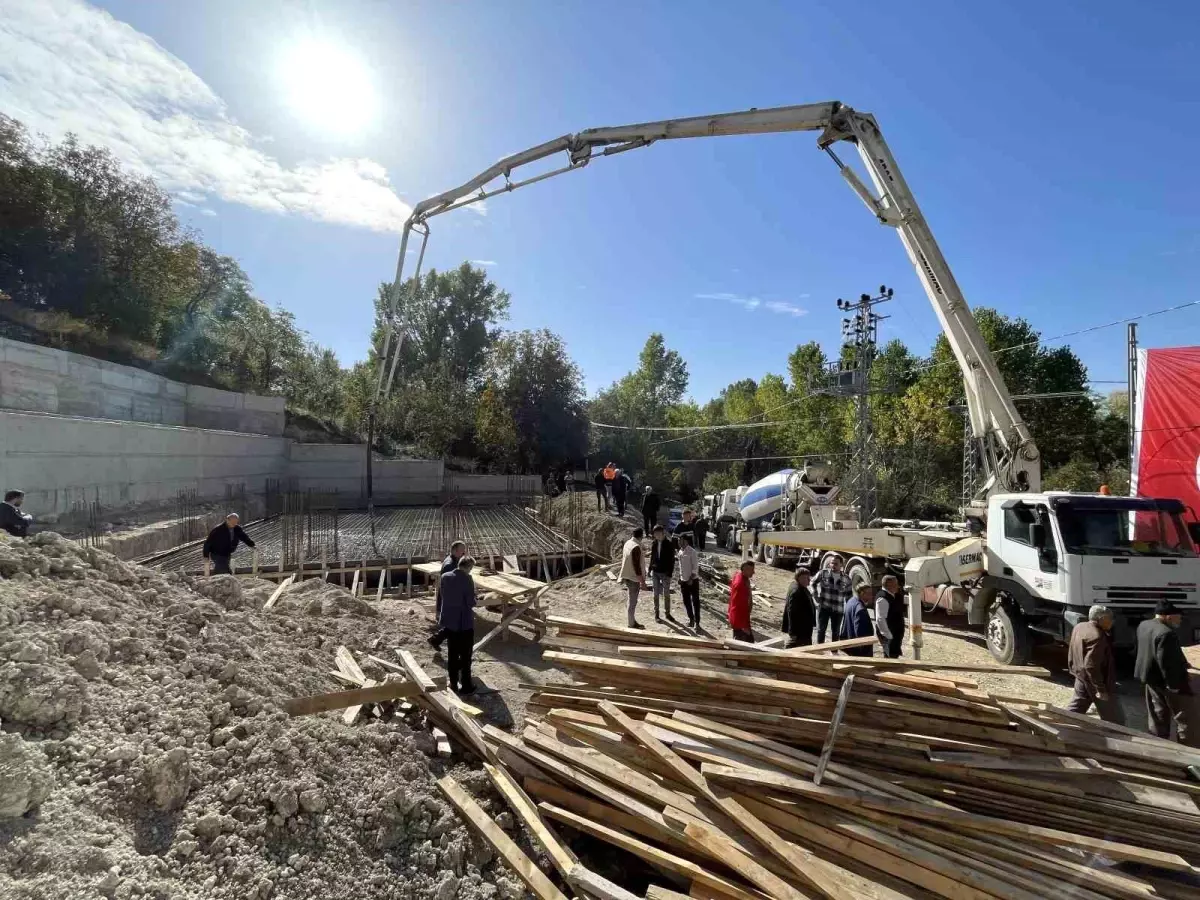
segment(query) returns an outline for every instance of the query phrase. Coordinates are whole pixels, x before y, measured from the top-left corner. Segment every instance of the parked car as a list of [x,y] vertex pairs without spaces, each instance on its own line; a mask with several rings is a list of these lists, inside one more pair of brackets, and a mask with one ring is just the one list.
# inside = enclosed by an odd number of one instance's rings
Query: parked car
[[673,533],[676,527],[682,522],[683,514],[685,507],[681,506],[676,506],[669,509],[666,527],[668,534]]

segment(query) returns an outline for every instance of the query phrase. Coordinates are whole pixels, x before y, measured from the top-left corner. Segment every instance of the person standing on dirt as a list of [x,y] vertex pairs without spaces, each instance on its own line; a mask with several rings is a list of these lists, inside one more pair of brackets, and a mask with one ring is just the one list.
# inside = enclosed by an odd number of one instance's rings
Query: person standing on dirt
[[904,630],[905,610],[897,576],[888,574],[882,579],[880,591],[875,601],[875,614],[876,630],[885,658],[900,658]]
[[8,490],[5,494],[3,504],[0,504],[0,528],[15,537],[26,537],[33,517],[21,510],[25,493],[19,490]]
[[448,657],[447,661],[448,681],[450,688],[460,694],[471,694],[476,688],[471,677],[471,667],[474,638],[474,611],[476,604],[475,587],[471,573],[474,565],[473,557],[463,555],[457,562],[456,568],[441,577],[440,584],[442,601],[438,616],[438,623],[448,642]]
[[794,580],[787,592],[781,630],[787,635],[785,647],[790,648],[811,645],[816,622],[816,615],[813,598],[809,586],[812,572],[800,565],[795,572]]
[[608,493],[609,500],[612,500],[613,485],[617,475],[617,468],[614,463],[610,461],[603,469],[603,473],[606,486]]
[[611,487],[617,515],[623,518],[625,510],[628,490],[630,483],[629,476],[622,470],[618,469]]
[[236,512],[229,512],[223,522],[210,531],[202,547],[202,554],[205,559],[210,559],[212,563],[212,574],[231,574],[231,558],[240,542],[251,548],[255,547],[255,543],[246,533],[239,524],[240,518]]
[[635,614],[640,590],[646,589],[645,572],[641,542],[644,535],[642,529],[638,528],[633,531],[631,538],[624,543],[622,550],[622,558],[619,579],[626,588],[628,597],[627,608],[627,627],[637,629],[644,629],[644,626],[636,621]]
[[657,524],[658,514],[661,507],[661,500],[657,494],[649,484],[645,488],[642,504],[643,522],[644,530],[650,532]]
[[754,643],[751,621],[751,580],[755,571],[755,563],[751,560],[743,560],[739,572],[735,574],[730,584],[730,595],[728,609],[728,620],[735,640]]
[[1177,632],[1183,619],[1180,610],[1170,600],[1160,600],[1156,606],[1154,618],[1143,621],[1137,628],[1137,652],[1134,673],[1144,686],[1149,732],[1164,739],[1170,739],[1171,721],[1175,721],[1178,743],[1195,746],[1200,735],[1196,722],[1195,701],[1189,681],[1188,664],[1181,647]]
[[671,622],[675,621],[671,611],[671,582],[674,571],[677,548],[673,541],[666,535],[664,527],[656,524],[652,530],[653,540],[650,553],[650,565],[656,622],[661,622],[660,611],[660,593],[663,599],[663,607],[666,619]]
[[[835,637],[844,640],[875,636],[875,627],[868,611],[873,602],[874,588],[870,583],[863,583],[858,585],[853,596],[845,604],[840,631]],[[868,657],[873,656],[873,648],[870,644],[864,646],[847,648],[843,651],[846,655]]]
[[1103,605],[1094,605],[1089,609],[1088,620],[1075,625],[1070,637],[1068,662],[1070,673],[1075,677],[1074,694],[1066,709],[1073,712],[1085,715],[1094,703],[1101,720],[1125,725],[1124,715],[1116,696],[1116,663],[1111,631],[1114,621],[1111,611]]
[[846,604],[853,594],[853,586],[850,578],[843,573],[844,561],[840,554],[831,554],[824,568],[812,579],[811,586],[817,600],[818,609],[817,620],[817,644],[824,643],[827,627],[831,640],[838,640],[837,636],[841,631],[842,619]]
[[594,478],[595,489],[597,497],[598,511],[607,511],[609,507],[603,468],[599,469]]
[[685,531],[678,535],[679,547],[677,554],[681,598],[688,618],[688,626],[694,630],[699,630],[700,626],[699,616],[700,612],[699,598],[700,594],[699,559],[696,551],[693,546],[693,535]]
[[[464,541],[456,540],[451,545],[449,554],[443,561],[439,574],[439,579],[435,594],[435,618],[440,618],[442,592],[441,587],[441,578],[450,573],[456,571],[460,560],[466,555],[467,546]],[[439,625],[428,641],[436,652],[440,652],[442,643],[447,639],[447,632]]]

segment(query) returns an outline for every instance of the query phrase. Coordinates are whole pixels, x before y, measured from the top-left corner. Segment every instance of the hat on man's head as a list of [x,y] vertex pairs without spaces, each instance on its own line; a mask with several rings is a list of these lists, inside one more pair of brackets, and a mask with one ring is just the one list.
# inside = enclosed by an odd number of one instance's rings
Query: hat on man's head
[[1158,601],[1155,608],[1155,615],[1176,615],[1181,614],[1181,610],[1170,600],[1164,599]]

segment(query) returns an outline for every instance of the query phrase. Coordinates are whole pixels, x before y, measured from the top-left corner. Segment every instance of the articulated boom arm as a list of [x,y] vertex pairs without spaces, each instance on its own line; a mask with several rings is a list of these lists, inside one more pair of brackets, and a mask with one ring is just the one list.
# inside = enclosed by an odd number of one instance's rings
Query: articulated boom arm
[[[498,194],[585,167],[595,155],[608,156],[671,139],[803,131],[821,131],[816,144],[830,155],[853,190],[880,222],[896,229],[942,325],[964,377],[972,433],[980,449],[987,478],[973,505],[978,508],[992,493],[1040,489],[1040,457],[1028,429],[1016,409],[973,316],[874,119],[836,101],[591,129],[556,139],[502,159],[463,185],[417,203],[403,231],[397,270],[390,297],[374,405],[390,391],[404,334],[399,317],[404,262],[410,235],[414,230],[423,237],[416,273],[420,273],[431,218]],[[855,145],[875,187],[874,193],[832,150],[834,144],[844,141]],[[568,157],[567,165],[515,182],[510,179],[513,171],[565,151]],[[505,183],[488,191],[488,185],[502,177]]]

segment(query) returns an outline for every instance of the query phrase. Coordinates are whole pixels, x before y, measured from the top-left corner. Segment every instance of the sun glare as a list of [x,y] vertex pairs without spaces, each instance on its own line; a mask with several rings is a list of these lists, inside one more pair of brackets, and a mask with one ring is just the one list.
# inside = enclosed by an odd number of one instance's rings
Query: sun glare
[[290,104],[298,116],[317,128],[341,134],[353,134],[362,130],[374,117],[376,110],[376,98],[369,74],[361,59],[344,48],[329,42],[310,38],[294,42],[282,55],[279,68]]

